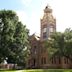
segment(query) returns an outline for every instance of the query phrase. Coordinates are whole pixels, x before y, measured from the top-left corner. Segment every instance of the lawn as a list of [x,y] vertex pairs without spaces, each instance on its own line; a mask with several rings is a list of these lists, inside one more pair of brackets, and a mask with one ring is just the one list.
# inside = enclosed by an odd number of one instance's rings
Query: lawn
[[30,69],[28,70],[5,70],[7,71],[3,70],[5,71],[1,70],[0,72],[72,72],[72,69]]

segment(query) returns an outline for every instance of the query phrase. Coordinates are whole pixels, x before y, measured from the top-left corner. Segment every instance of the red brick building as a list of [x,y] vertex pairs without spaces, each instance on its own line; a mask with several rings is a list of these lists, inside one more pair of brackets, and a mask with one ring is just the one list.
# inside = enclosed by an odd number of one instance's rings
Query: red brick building
[[56,20],[53,16],[52,13],[52,9],[48,6],[46,6],[44,10],[44,15],[42,19],[39,21],[41,21],[40,30],[40,37],[39,37],[34,34],[31,36],[30,37],[30,42],[31,46],[29,59],[27,65],[28,68],[70,68],[71,66],[71,64],[69,60],[63,57],[60,57],[56,56],[51,59],[49,59],[48,53],[47,49],[43,46],[43,42],[48,39],[49,39],[51,34],[54,32],[56,32]]

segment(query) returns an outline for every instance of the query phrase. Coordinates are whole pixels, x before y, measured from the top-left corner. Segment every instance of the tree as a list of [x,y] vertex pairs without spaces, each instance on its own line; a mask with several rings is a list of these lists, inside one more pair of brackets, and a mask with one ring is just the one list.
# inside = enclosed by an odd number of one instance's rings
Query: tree
[[63,57],[61,56],[68,58],[71,62],[72,60],[72,31],[69,27],[69,29],[66,29],[64,33],[58,32],[55,33],[51,35],[51,38],[47,41],[46,41],[45,45],[47,49],[48,47],[48,52],[50,56],[51,57],[55,56],[59,56]]
[[28,39],[29,35],[27,34],[29,34],[29,30],[27,29],[25,25],[23,25],[20,21],[19,23],[18,17],[14,11],[8,10],[4,10],[0,11],[0,62],[1,62],[7,58],[7,62],[10,63],[21,64],[19,63],[24,64],[25,64],[26,59],[28,55],[29,49],[29,43]]

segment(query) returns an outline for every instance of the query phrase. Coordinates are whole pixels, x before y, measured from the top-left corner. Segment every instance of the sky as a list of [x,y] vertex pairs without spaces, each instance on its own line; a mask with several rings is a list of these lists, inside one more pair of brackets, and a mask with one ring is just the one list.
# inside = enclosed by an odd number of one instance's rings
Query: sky
[[43,15],[43,11],[46,5],[48,4],[53,10],[53,15],[56,19],[56,27],[58,32],[65,32],[63,31],[67,28],[71,28],[72,30],[72,0],[0,0],[0,10],[4,9],[8,10],[12,10],[16,11],[17,15],[19,16],[19,20],[25,25],[26,25],[29,30],[30,30],[30,34],[37,33],[35,34],[40,34],[40,17],[41,19]]

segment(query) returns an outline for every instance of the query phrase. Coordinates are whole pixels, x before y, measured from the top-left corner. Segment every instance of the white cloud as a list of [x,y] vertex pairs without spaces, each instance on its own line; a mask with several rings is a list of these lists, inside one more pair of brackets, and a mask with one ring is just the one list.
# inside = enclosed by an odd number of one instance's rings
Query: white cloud
[[17,14],[19,18],[19,22],[20,20],[25,26],[26,24],[27,28],[31,29],[29,27],[28,18],[29,20],[28,16],[25,11],[21,10],[18,11],[16,11]]
[[17,15],[19,16],[19,20],[23,22],[21,23],[26,23],[27,19],[27,15],[24,11],[20,10],[21,11],[16,11]]
[[30,24],[31,34],[34,33],[40,33],[40,13],[35,11],[32,11],[31,16],[29,22],[30,20]]
[[23,24],[26,24],[28,19],[28,17],[25,11],[21,10],[20,11],[16,11],[17,15],[19,16],[19,20],[22,21]]

